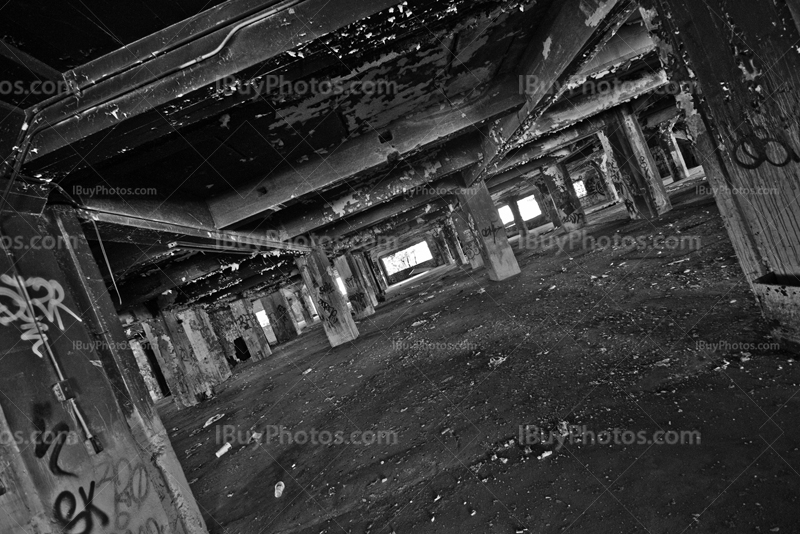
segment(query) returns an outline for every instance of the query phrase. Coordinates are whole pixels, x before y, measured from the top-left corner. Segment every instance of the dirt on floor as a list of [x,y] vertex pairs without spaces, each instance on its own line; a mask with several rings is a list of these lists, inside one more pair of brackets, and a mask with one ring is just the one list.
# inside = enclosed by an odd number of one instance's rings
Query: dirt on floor
[[[331,350],[320,325],[278,348],[268,360],[240,365],[211,401],[178,412],[169,400],[158,407],[212,533],[562,533],[800,532],[800,429],[800,367],[791,353],[782,352],[771,338],[738,264],[713,198],[686,186],[671,193],[675,208],[657,221],[630,221],[620,205],[590,214],[585,235],[532,237],[518,256],[523,274],[498,284],[464,267],[439,268],[392,291],[374,316],[357,324],[361,335],[355,342]],[[214,453],[228,440],[233,447],[219,458]],[[204,422],[219,413],[225,416],[203,429]],[[285,484],[281,497],[275,497],[275,484]]]

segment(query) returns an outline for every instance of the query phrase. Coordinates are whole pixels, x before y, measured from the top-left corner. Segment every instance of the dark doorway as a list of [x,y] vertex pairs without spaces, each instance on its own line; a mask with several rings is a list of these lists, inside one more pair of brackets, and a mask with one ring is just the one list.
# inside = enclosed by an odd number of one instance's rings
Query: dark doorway
[[167,397],[171,395],[171,392],[165,378],[154,352],[149,343],[143,342],[141,345],[144,353],[152,370],[153,374],[160,389],[163,397]]
[[234,340],[234,345],[236,352],[236,357],[241,361],[248,360],[251,356],[246,344],[242,337],[239,337]]

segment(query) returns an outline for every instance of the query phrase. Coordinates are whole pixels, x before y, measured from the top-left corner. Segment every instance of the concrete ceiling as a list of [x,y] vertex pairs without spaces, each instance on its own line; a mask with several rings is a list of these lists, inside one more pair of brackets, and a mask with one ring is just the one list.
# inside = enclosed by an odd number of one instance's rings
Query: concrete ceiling
[[[640,97],[665,82],[633,2],[591,0],[410,0],[400,3],[375,0],[230,0],[199,13],[199,1],[140,2],[138,9],[149,14],[126,26],[127,8],[111,9],[97,2],[63,3],[55,18],[24,2],[12,0],[4,12],[2,41],[39,62],[0,55],[33,77],[58,72],[70,91],[28,110],[30,121],[22,175],[28,180],[57,184],[51,199],[81,206],[98,260],[104,264],[101,239],[125,306],[174,294],[173,305],[212,300],[285,282],[292,275],[291,256],[308,249],[297,241],[311,234],[360,241],[358,237],[412,209],[441,210],[443,197],[414,197],[414,187],[488,178],[565,146],[582,121],[618,103]],[[585,79],[611,76],[632,80],[629,93],[586,96],[576,90]],[[520,76],[544,72],[561,91],[522,94]],[[47,32],[59,35],[49,45],[41,44]],[[38,19],[47,19],[32,33],[24,32]],[[266,87],[281,82],[285,90]],[[18,99],[12,105],[32,104]]]

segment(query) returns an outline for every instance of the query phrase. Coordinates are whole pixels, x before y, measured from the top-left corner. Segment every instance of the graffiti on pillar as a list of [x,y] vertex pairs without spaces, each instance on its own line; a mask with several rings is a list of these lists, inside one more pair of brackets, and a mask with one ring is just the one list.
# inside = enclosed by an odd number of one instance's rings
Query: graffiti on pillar
[[[17,321],[21,323],[19,327],[22,331],[21,340],[26,341],[34,341],[33,351],[40,359],[43,355],[40,349],[47,338],[48,325],[42,322],[42,317],[59,328],[63,333],[64,329],[61,312],[67,313],[81,323],[82,319],[64,304],[65,293],[63,288],[59,282],[38,277],[23,279],[3,274],[0,278],[0,282],[8,287],[0,286],[0,297],[5,297],[11,302],[7,303],[0,299],[0,325],[7,326]],[[29,299],[32,310],[28,306],[26,295]]]
[[61,468],[59,464],[59,457],[71,434],[70,427],[63,421],[58,422],[49,430],[46,421],[52,417],[52,406],[49,402],[33,404],[33,425],[35,429],[33,436],[35,445],[34,454],[36,458],[43,459],[50,452],[48,466],[52,474],[56,476],[75,477],[76,475]]
[[102,526],[108,525],[110,521],[109,516],[94,504],[95,481],[91,481],[88,491],[81,486],[78,491],[81,499],[80,507],[77,499],[71,491],[63,491],[57,496],[54,506],[54,517],[65,533],[74,534],[90,534],[94,529],[95,520],[99,521]]
[[495,224],[496,222],[494,219],[490,224],[490,225],[481,229],[481,234],[484,238],[488,238],[491,236],[494,243],[498,242],[497,241],[497,233],[504,228],[502,225],[498,226]]
[[[78,486],[77,491],[63,490],[56,498],[53,505],[53,518],[62,527],[64,534],[91,534],[97,525],[119,532],[145,534],[167,534],[168,530],[166,525],[161,523],[146,511],[150,506],[148,499],[155,505],[159,498],[151,489],[148,473],[143,463],[124,458],[117,461],[108,461],[99,467],[100,478]],[[102,505],[95,500],[95,495],[113,497]]]
[[765,129],[760,127],[755,129],[754,133],[744,136],[737,144],[734,150],[734,159],[740,167],[750,170],[754,170],[767,163],[777,167],[784,167],[793,161],[800,162],[800,158],[786,141],[780,138],[780,134],[771,134]]

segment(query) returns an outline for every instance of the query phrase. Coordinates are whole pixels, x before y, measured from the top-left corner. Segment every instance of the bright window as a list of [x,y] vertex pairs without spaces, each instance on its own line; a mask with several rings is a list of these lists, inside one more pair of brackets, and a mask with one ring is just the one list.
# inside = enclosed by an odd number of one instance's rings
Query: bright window
[[396,273],[433,259],[429,248],[426,242],[424,241],[382,259],[387,270],[387,274],[391,276]]
[[584,183],[581,179],[577,181],[573,182],[574,188],[576,192],[578,198],[582,198],[586,196],[587,195],[587,191]]
[[541,210],[533,195],[518,200],[518,204],[523,220],[528,221],[534,219],[542,214]]
[[262,309],[262,310],[254,312],[259,323],[264,329],[270,325],[267,313]]
[[509,206],[506,205],[501,207],[498,211],[503,225],[507,225],[514,221],[513,213]]

